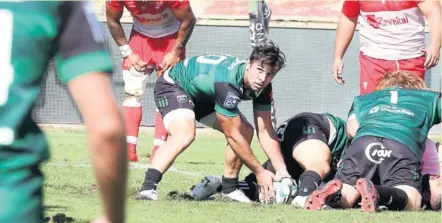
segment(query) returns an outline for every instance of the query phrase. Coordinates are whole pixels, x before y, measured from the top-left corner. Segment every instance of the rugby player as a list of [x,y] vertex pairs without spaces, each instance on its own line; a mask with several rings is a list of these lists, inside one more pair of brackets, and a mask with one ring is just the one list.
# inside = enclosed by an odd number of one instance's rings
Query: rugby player
[[343,208],[349,208],[354,206],[359,199],[361,199],[361,209],[366,212],[376,212],[380,206],[384,206],[391,210],[420,210],[422,199],[422,176],[421,172],[422,164],[422,154],[429,129],[433,126],[441,122],[441,102],[440,93],[426,90],[425,83],[421,78],[409,72],[403,71],[387,72],[377,86],[377,91],[364,95],[355,98],[347,122],[347,132],[353,141],[348,148],[340,165],[335,179],[322,188],[313,192],[311,201],[314,209],[320,209],[335,192],[335,188],[341,186],[342,198],[338,204]]
[[243,100],[253,100],[254,118],[258,136],[263,147],[276,170],[276,176],[288,176],[280,150],[276,134],[272,126],[270,114],[270,106],[272,99],[272,88],[271,81],[277,73],[285,64],[285,57],[281,50],[272,42],[263,46],[258,46],[254,48],[248,60],[226,55],[204,55],[187,58],[166,72],[156,81],[154,92],[156,104],[161,114],[166,128],[171,136],[161,147],[152,162],[152,167],[147,170],[139,195],[140,199],[158,200],[157,186],[163,175],[172,164],[177,156],[191,144],[195,137],[195,120],[224,133],[228,142],[222,186],[222,193],[230,198],[243,202],[251,202],[238,188],[238,175],[241,168],[242,162],[256,174],[263,196],[269,200],[272,196],[272,185],[275,175],[261,166],[250,147],[253,135],[254,129],[238,109],[238,104]]
[[55,1],[47,2],[27,1],[25,2],[0,2],[0,19],[2,23],[2,31],[0,45],[0,61],[2,71],[0,75],[0,196],[0,222],[18,222],[35,223],[45,222],[43,218],[43,190],[44,178],[40,168],[41,163],[49,158],[48,144],[43,133],[31,117],[32,109],[41,88],[43,77],[51,59],[53,59],[59,77],[67,86],[86,123],[93,164],[104,207],[104,217],[96,221],[118,223],[124,222],[127,166],[124,126],[122,118],[112,93],[109,75],[112,71],[112,65],[104,46],[104,35],[89,3],[77,1]]
[[[296,115],[282,123],[277,129],[276,133],[280,142],[282,154],[291,178],[298,182],[296,196],[291,203],[296,206],[302,208],[308,208],[305,206],[307,198],[323,181],[327,181],[334,178],[337,166],[347,144],[348,139],[345,127],[345,121],[330,114],[324,114],[305,112]],[[197,200],[202,200],[221,190],[221,183],[218,177],[208,176],[192,187],[190,194]],[[256,176],[252,173],[240,183],[240,187],[251,200],[257,200]],[[266,161],[262,166],[268,170],[275,172],[270,161]]]
[[[436,66],[439,60],[441,44],[441,7],[438,1],[426,0],[346,0],[343,5],[342,11],[339,18],[335,41],[332,71],[333,76],[336,82],[340,84],[344,84],[344,80],[341,75],[344,65],[342,59],[348,46],[352,39],[359,20],[360,27],[359,29],[360,39],[360,52],[359,56],[360,68],[360,94],[366,94],[374,91],[378,82],[386,72],[401,70],[408,71],[424,79],[425,75],[425,70]],[[427,20],[430,33],[430,43],[427,49],[425,43],[425,23],[424,16]]]
[[[108,28],[113,38],[119,47],[123,59],[122,70],[125,93],[125,98],[123,102],[123,116],[126,124],[128,151],[128,155],[129,161],[138,161],[137,151],[139,128],[142,117],[142,105],[141,101],[148,76],[155,70],[159,76],[166,70],[177,63],[185,57],[185,48],[188,41],[191,36],[196,20],[188,0],[182,0],[178,1],[107,1],[106,8],[106,15]],[[168,135],[163,123],[160,113],[156,111],[155,118],[155,123],[154,144],[149,160],[150,163],[158,148],[167,139]],[[133,18],[133,25],[128,42],[123,28],[120,22],[125,7],[128,10]]]

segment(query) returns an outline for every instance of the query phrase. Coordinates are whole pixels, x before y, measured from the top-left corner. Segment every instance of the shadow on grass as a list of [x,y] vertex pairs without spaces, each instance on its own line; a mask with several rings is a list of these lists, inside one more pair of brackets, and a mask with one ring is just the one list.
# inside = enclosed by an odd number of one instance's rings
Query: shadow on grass
[[67,223],[76,222],[76,220],[74,218],[66,216],[64,213],[58,213],[50,217],[45,217],[45,221],[43,222],[50,223]]

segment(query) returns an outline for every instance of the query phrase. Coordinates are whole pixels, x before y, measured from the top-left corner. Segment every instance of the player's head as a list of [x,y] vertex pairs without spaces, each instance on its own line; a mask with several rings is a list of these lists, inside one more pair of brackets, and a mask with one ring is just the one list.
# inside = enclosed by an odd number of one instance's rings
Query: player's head
[[254,48],[249,58],[244,76],[246,85],[250,88],[255,92],[259,92],[270,83],[275,76],[277,72],[285,66],[285,56],[283,52],[272,42],[268,42],[270,43],[260,46],[254,47]]
[[432,210],[438,211],[442,210],[441,206],[442,192],[442,178],[438,176],[430,176],[429,179],[430,195],[431,193],[430,201],[430,205]]
[[376,90],[381,90],[386,88],[399,87],[413,89],[426,89],[426,86],[424,80],[416,75],[410,72],[404,71],[399,70],[399,71],[388,72],[380,79],[376,88]]

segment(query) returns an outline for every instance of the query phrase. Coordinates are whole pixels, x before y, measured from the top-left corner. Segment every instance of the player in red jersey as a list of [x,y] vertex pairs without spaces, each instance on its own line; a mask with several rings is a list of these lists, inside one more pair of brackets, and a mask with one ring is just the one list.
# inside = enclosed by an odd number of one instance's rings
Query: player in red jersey
[[[429,0],[410,0],[406,1],[398,0],[372,0],[368,1],[354,0],[345,0],[342,11],[339,19],[335,43],[334,58],[332,69],[333,76],[337,83],[343,84],[344,80],[340,75],[343,69],[343,63],[342,58],[353,36],[358,20],[360,25],[360,52],[359,56],[360,66],[360,93],[365,94],[373,92],[380,78],[388,71],[403,70],[411,72],[424,79],[425,74],[425,70],[437,65],[439,59],[441,44],[441,6],[437,1]],[[425,41],[425,24],[424,17],[427,18],[430,35],[430,43],[428,48],[426,48]]]
[[[123,114],[126,124],[128,151],[128,157],[130,161],[138,161],[137,151],[136,153],[138,139],[139,127],[142,116],[141,98],[149,75],[156,69],[158,75],[177,63],[185,57],[185,47],[192,33],[196,20],[188,0],[178,0],[174,1],[108,1],[106,5],[106,15],[109,31],[119,47],[123,59],[122,69],[125,92],[125,98],[123,102]],[[161,116],[157,111],[155,117],[155,124],[154,145],[149,163],[159,146],[167,139],[168,134],[164,127]],[[123,27],[120,22],[124,7],[130,12],[133,18],[133,25],[130,36],[129,41],[126,39]]]

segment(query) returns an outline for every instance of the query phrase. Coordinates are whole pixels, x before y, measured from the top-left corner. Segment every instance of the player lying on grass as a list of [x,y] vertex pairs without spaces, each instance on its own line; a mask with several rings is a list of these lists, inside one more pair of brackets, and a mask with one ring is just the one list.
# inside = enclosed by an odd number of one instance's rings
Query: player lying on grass
[[[441,210],[442,180],[440,177],[440,165],[438,159],[437,149],[435,144],[431,141],[427,140],[423,154],[422,171],[423,179],[422,183],[423,191],[422,204],[424,209],[431,210]],[[196,200],[202,200],[207,198],[216,193],[221,191],[221,182],[220,177],[214,176],[206,176],[198,183],[191,188],[190,195]],[[292,178],[298,181],[298,192],[294,192],[297,196],[302,195],[303,188],[299,186],[304,185],[308,185],[312,178],[301,179],[307,171],[301,172],[304,170],[297,162],[295,157],[288,153],[283,153],[287,165],[287,169]],[[336,131],[336,137],[330,146],[334,145],[332,151],[332,161],[330,164],[330,173],[322,181],[324,184],[335,177],[338,160],[337,159],[339,154],[343,154],[345,148],[337,144],[348,141],[345,135],[338,136],[340,131]],[[256,177],[251,173],[245,180],[240,182],[240,188],[252,201],[258,201],[256,182]],[[319,134],[305,135],[299,132],[296,134],[292,134],[294,143],[301,142],[295,149],[299,151],[299,146],[303,144],[306,145],[312,140],[319,140],[314,138]],[[306,198],[300,199],[295,197],[294,201],[286,200],[293,205],[309,209],[310,203],[304,203]],[[288,124],[292,125],[296,119],[301,120],[308,114],[316,116],[320,114],[306,113],[302,113],[287,121],[281,125]],[[263,165],[267,170],[272,170],[271,162],[267,161]],[[333,126],[343,127],[341,120]],[[285,131],[284,136],[288,136],[291,129]],[[301,205],[297,204],[299,200],[305,200]],[[287,199],[284,194],[279,200]],[[324,123],[321,128],[329,126]],[[280,141],[288,141],[285,137]],[[279,138],[281,131],[277,131]],[[307,189],[310,194],[314,192]],[[282,146],[283,150],[288,147]],[[324,135],[326,131],[321,130]],[[308,154],[311,154],[311,148]],[[326,135],[329,140],[330,138]]]
[[112,64],[104,46],[104,36],[91,7],[87,2],[73,1],[62,1],[40,2],[26,1],[22,2],[0,2],[0,18],[2,25],[0,56],[1,69],[0,80],[0,222],[22,222],[31,223],[44,222],[43,190],[44,178],[40,168],[41,163],[49,158],[48,143],[43,133],[31,117],[33,106],[37,98],[49,61],[53,59],[59,77],[67,86],[86,123],[91,155],[96,177],[104,207],[105,216],[95,222],[104,223],[124,223],[127,164],[124,127],[121,115],[112,93],[111,82],[108,74],[112,72]]
[[163,175],[172,164],[177,156],[187,148],[193,141],[195,137],[195,120],[224,133],[228,142],[222,186],[222,193],[232,199],[244,202],[251,202],[238,188],[238,176],[243,162],[256,174],[262,193],[266,200],[273,198],[273,183],[275,175],[262,167],[252,151],[250,146],[253,136],[254,129],[238,109],[238,104],[243,100],[253,100],[254,116],[258,137],[263,148],[276,169],[276,176],[288,176],[285,164],[280,151],[276,134],[272,126],[270,114],[270,104],[272,100],[272,88],[271,81],[279,70],[285,65],[285,57],[281,50],[271,42],[269,45],[255,47],[248,60],[226,55],[206,55],[191,57],[186,59],[164,73],[156,82],[154,92],[156,104],[163,117],[165,126],[171,137],[161,147],[152,162],[151,167],[147,171],[139,195],[139,199],[158,200],[157,186]]
[[[298,190],[297,195],[293,200],[292,204],[302,208],[309,208],[306,205],[307,197],[323,182],[333,178],[336,172],[337,165],[343,153],[348,139],[345,128],[345,121],[330,114],[319,114],[307,112],[298,114],[281,124],[276,131],[279,139],[283,156],[289,173],[292,178],[298,182]],[[202,200],[221,190],[219,177],[208,176],[191,189],[191,195],[197,200]],[[257,200],[256,176],[252,173],[242,182],[240,187],[251,200]],[[262,165],[268,170],[274,172],[271,162],[267,161]]]
[[381,204],[391,210],[417,210],[421,208],[422,177],[421,173],[422,153],[429,130],[432,126],[441,122],[441,102],[440,93],[426,90],[424,80],[408,72],[400,71],[388,72],[380,81],[375,92],[357,97],[354,100],[347,123],[347,132],[353,139],[344,156],[342,163],[339,168],[335,179],[322,188],[317,190],[313,194],[313,209],[320,209],[332,195],[341,189],[342,197],[338,205],[343,208],[353,207],[360,198],[361,200],[361,209],[366,212],[375,212]]

